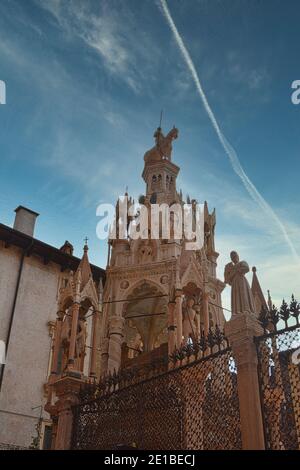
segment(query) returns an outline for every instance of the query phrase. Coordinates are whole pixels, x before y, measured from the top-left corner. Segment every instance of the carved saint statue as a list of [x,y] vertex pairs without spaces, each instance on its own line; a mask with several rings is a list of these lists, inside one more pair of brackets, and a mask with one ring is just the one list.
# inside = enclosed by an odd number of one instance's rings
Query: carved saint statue
[[196,310],[194,309],[195,301],[192,297],[189,297],[183,306],[183,331],[184,341],[187,342],[191,337],[195,339],[195,335],[197,334],[197,329]]
[[230,252],[231,262],[226,265],[224,273],[225,282],[231,286],[231,309],[234,315],[235,314],[247,312],[255,312],[253,296],[251,291],[250,286],[245,276],[246,273],[249,272],[249,264],[245,261],[239,261],[239,255],[234,251]]
[[83,370],[83,366],[85,353],[86,335],[86,324],[84,319],[79,319],[78,321],[75,348],[75,369],[81,371]]

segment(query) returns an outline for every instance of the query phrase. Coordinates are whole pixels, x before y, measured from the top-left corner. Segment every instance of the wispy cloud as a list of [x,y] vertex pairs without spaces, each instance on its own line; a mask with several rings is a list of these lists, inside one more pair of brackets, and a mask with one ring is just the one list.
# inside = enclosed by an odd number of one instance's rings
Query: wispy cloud
[[226,56],[227,59],[226,70],[224,70],[223,76],[227,75],[227,79],[234,83],[242,84],[250,90],[256,91],[263,88],[265,92],[269,85],[270,81],[270,77],[265,67],[252,68],[250,64],[247,62],[246,58],[236,51],[230,51]]
[[[105,2],[99,3],[96,14],[94,2],[80,2],[71,0],[57,0],[52,4],[47,0],[42,0],[37,3],[54,16],[59,26],[67,35],[79,38],[102,59],[102,64],[111,75],[126,83],[135,93],[140,93],[145,86],[146,80],[150,81],[157,80],[153,70],[160,56],[160,50],[142,28],[136,29],[135,19],[130,10],[118,5],[118,11],[111,8],[111,2]],[[139,66],[143,61],[143,67]]]

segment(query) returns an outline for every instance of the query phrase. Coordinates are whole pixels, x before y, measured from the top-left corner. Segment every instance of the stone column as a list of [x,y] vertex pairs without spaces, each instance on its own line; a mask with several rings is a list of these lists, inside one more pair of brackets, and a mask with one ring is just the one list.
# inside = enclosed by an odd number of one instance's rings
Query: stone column
[[108,358],[109,342],[109,338],[104,338],[102,339],[101,350],[101,356],[100,371],[100,375],[102,376],[106,374],[108,369]]
[[237,367],[237,379],[239,402],[241,426],[242,442],[243,450],[261,450],[265,449],[263,425],[261,407],[257,368],[258,360],[253,337],[263,334],[263,330],[254,314],[249,312],[236,314],[232,316],[231,320],[225,323],[225,334],[230,342]]
[[204,291],[203,293],[202,306],[203,317],[204,331],[205,336],[207,336],[209,329],[209,305],[208,301],[209,299],[209,295],[208,293]]
[[109,324],[109,336],[108,359],[108,372],[114,373],[114,370],[118,371],[121,363],[121,350],[123,339],[123,333],[124,325],[125,321],[123,317],[119,316],[111,316]]
[[71,447],[72,426],[73,422],[72,409],[72,403],[68,398],[58,401],[58,408],[59,412],[57,432],[55,442],[55,450],[67,450]]
[[174,351],[176,347],[176,328],[174,314],[176,303],[177,302],[171,301],[168,305],[168,354],[171,355]]
[[58,400],[55,405],[56,406],[58,418],[54,448],[56,450],[68,450],[71,446],[71,442],[73,422],[73,416],[72,407],[78,403],[78,395],[83,381],[79,379],[68,376],[66,376],[54,383],[56,393]]
[[78,322],[79,314],[79,310],[80,306],[78,302],[75,302],[72,307],[72,318],[71,333],[69,350],[68,367],[69,368],[73,368],[75,356],[76,339],[77,335]]
[[201,335],[201,316],[200,311],[201,313],[201,308],[199,304],[195,304],[194,307],[195,312],[196,310],[196,315],[195,319],[196,323],[196,340],[199,340]]
[[97,348],[97,340],[98,322],[99,312],[95,310],[92,320],[92,346],[90,364],[90,374],[89,372],[90,377],[95,377],[96,375],[96,368]]
[[176,289],[175,296],[175,301],[176,305],[175,306],[175,321],[177,330],[177,334],[176,343],[177,348],[181,348],[180,347],[182,343],[182,337],[183,333],[182,326],[183,321],[182,316],[182,290],[180,289]]

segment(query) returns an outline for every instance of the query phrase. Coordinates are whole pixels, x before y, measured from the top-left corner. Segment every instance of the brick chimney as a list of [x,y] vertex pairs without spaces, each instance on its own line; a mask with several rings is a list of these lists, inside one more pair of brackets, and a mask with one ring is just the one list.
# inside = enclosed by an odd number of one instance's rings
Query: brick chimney
[[38,213],[31,210],[27,208],[22,206],[18,206],[15,210],[16,215],[13,228],[29,236],[33,237],[36,219],[39,215]]

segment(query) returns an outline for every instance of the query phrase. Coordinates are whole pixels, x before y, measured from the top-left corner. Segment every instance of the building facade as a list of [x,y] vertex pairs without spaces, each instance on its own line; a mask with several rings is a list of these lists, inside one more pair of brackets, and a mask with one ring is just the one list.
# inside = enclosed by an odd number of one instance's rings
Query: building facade
[[[13,229],[0,223],[0,339],[6,350],[5,364],[0,365],[0,448],[10,448],[47,447],[51,433],[49,416],[44,410],[47,394],[47,384],[50,367],[59,294],[59,290],[68,280],[72,271],[77,269],[81,260],[73,256],[73,248],[67,241],[61,249],[50,246],[34,238],[34,225],[38,214],[20,206],[17,210]],[[104,271],[92,265],[93,277],[98,280],[104,276]]]

